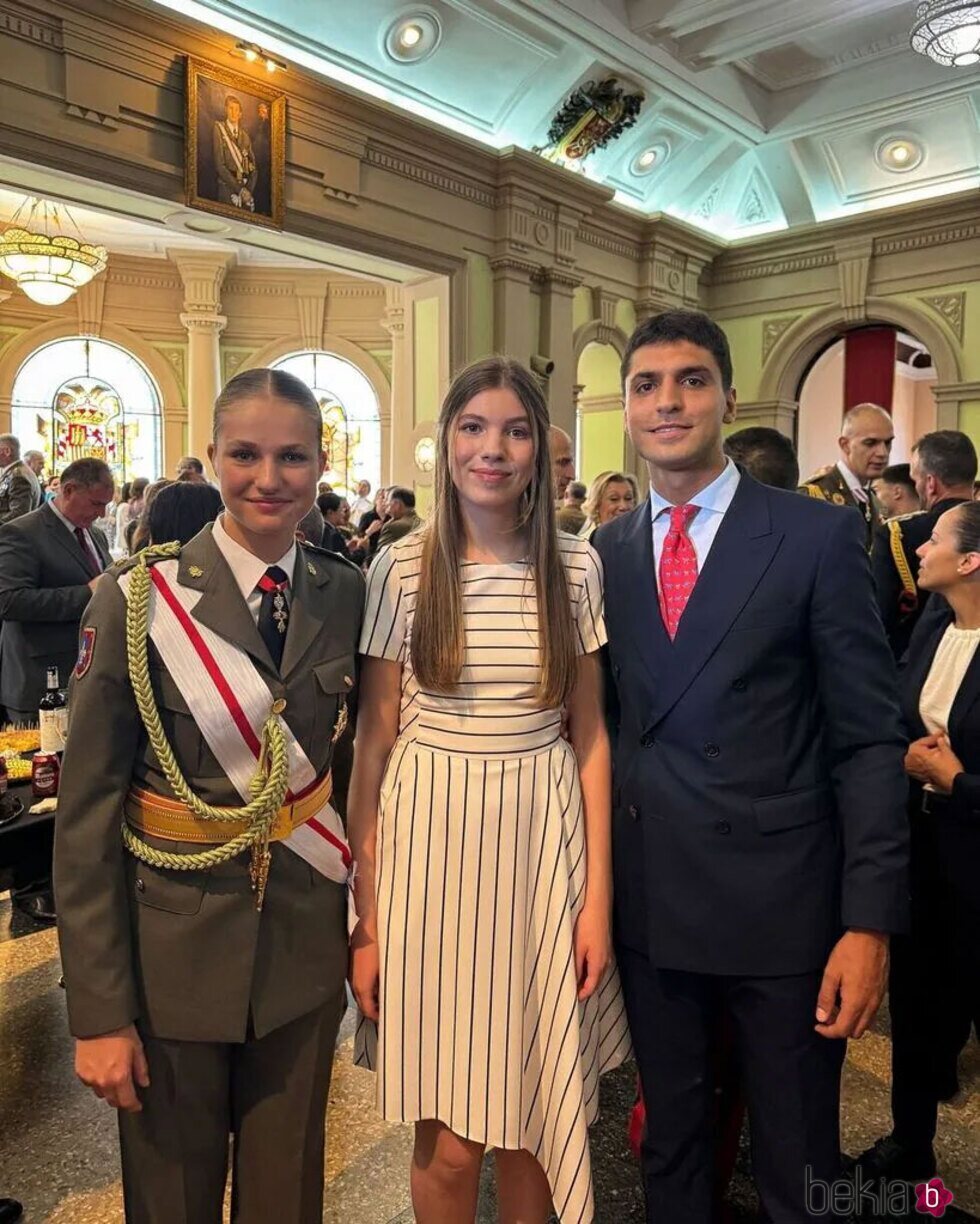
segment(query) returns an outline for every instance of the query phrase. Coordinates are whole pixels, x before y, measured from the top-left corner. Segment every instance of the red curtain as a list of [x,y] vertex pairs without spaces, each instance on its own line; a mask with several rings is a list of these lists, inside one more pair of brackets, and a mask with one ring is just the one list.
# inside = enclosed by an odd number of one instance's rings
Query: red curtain
[[891,413],[896,359],[896,333],[893,327],[876,327],[847,332],[845,336],[844,412],[860,403],[875,403]]

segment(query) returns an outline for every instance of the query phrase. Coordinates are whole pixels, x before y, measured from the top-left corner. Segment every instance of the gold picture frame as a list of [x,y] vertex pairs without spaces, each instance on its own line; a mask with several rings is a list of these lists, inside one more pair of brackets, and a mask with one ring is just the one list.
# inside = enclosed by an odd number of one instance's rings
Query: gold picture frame
[[186,60],[185,130],[185,201],[187,206],[245,222],[281,229],[284,221],[284,182],[286,93],[264,81],[188,56]]

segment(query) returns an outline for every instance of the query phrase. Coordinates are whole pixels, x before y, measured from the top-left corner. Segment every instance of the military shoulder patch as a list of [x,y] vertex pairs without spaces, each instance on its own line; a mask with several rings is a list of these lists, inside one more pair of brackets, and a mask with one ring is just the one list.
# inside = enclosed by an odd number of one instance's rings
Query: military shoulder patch
[[82,631],[79,653],[74,669],[73,675],[76,680],[80,680],[90,668],[94,654],[97,630],[95,626],[87,626]]

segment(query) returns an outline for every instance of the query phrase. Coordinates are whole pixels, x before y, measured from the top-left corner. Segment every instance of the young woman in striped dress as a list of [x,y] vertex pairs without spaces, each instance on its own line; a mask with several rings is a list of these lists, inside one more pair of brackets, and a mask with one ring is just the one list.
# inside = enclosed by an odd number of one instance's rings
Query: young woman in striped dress
[[553,1210],[565,1224],[594,1218],[587,1126],[597,1115],[598,1075],[626,1057],[629,1042],[619,983],[611,956],[610,750],[603,720],[599,650],[605,641],[600,565],[589,543],[556,532],[545,404],[534,378],[516,362],[493,357],[463,370],[449,391],[439,419],[434,506],[428,526],[380,552],[370,572],[363,637],[360,717],[349,809],[358,920],[352,939],[351,981],[361,1012],[357,1061],[377,1068],[379,1109],[387,1120],[416,1123],[411,1179],[418,1224],[462,1223],[475,1217],[481,1157],[486,1147],[495,1147],[501,1221],[544,1224]]

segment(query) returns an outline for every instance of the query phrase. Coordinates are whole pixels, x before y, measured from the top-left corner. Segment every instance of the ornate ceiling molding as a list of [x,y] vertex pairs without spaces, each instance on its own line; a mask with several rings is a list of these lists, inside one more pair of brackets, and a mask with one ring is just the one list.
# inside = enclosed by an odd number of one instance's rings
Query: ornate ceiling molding
[[953,225],[887,238],[876,239],[874,245],[875,255],[900,254],[929,247],[970,240],[980,236],[980,220],[974,222],[957,225]]
[[462,198],[490,209],[496,206],[497,195],[493,189],[452,174],[442,168],[416,160],[370,141],[364,158],[367,164],[442,192]]
[[722,284],[745,281],[797,273],[835,265],[837,256],[831,249],[811,253],[745,263],[733,263],[716,268],[711,279],[714,284]]

